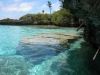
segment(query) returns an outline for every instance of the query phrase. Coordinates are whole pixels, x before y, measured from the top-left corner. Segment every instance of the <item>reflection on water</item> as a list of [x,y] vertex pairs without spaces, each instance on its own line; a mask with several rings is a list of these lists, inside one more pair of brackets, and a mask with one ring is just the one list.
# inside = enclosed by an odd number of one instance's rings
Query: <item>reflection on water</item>
[[[63,48],[59,46],[51,46],[39,44],[31,45],[33,44],[25,44],[20,42],[21,39],[25,37],[31,37],[35,35],[39,35],[45,33],[61,33],[69,35],[74,35],[78,34],[78,33],[75,28],[50,28],[52,29],[47,28],[43,28],[22,26],[23,27],[17,26],[0,26],[0,75],[95,75],[91,73],[87,68],[85,64],[86,64],[84,59],[80,59],[85,57],[80,55],[82,48],[81,50],[82,46],[81,43],[85,42],[81,39],[80,39],[72,44],[71,45],[69,49],[67,48]],[[59,50],[61,51],[58,51]],[[85,54],[85,51],[84,52]]]

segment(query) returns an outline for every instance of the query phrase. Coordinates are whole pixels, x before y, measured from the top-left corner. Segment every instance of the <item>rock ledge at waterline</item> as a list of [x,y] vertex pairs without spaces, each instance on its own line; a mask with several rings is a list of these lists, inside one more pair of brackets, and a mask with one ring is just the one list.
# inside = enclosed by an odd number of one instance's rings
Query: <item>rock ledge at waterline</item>
[[30,37],[24,37],[21,41],[22,43],[27,44],[37,44],[50,45],[58,45],[63,44],[68,42],[68,40],[71,40],[79,38],[79,36],[77,35],[70,35],[60,34],[54,33],[56,34],[41,34],[36,36]]

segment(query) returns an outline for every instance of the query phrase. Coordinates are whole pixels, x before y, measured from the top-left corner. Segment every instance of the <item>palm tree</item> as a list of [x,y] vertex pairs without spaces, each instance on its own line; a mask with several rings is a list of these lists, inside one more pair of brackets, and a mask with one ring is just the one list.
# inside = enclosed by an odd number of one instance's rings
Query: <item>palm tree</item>
[[48,6],[50,10],[50,20],[49,18],[51,24],[51,16],[52,4],[49,0],[48,2]]
[[52,4],[49,0],[48,2],[48,6],[50,10],[50,16],[51,14]]
[[43,9],[42,11],[43,15],[45,12]]
[[64,0],[59,0],[61,3],[61,7],[63,7]]

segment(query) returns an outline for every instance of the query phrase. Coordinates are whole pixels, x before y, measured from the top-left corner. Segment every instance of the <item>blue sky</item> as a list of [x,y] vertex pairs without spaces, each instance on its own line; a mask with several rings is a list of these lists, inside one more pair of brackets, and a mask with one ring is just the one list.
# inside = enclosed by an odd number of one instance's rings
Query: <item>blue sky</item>
[[[49,8],[48,10],[47,2],[48,0],[0,0],[0,19],[6,18],[10,18],[17,19],[23,15],[24,15],[28,13],[41,13],[43,9],[44,11],[45,9],[45,13],[49,13]],[[60,9],[60,5],[59,0],[49,0],[50,1],[52,2],[52,12],[56,11]]]

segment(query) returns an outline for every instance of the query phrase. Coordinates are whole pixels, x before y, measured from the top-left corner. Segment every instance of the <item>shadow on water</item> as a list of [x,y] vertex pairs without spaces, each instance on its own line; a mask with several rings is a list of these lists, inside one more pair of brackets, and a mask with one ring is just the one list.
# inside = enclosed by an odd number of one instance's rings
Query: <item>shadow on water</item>
[[[55,45],[50,45],[36,44],[32,45],[34,44],[23,44],[21,43],[18,47],[16,54],[25,57],[25,59],[35,65],[32,69],[32,74],[30,75],[35,75],[36,72],[36,75],[41,75],[39,74],[44,75],[99,75],[96,69],[97,69],[97,67],[96,63],[98,63],[97,61],[93,61],[92,60],[93,56],[95,52],[96,51],[85,42],[80,42],[80,44],[78,40],[78,43],[74,43],[75,47],[74,47],[70,45],[70,49],[69,46],[66,50],[66,45],[62,46],[64,45],[59,46]],[[72,42],[76,40],[71,40],[68,42]],[[95,59],[97,60],[99,58]]]
[[92,61],[93,56],[95,52],[95,50],[92,50],[94,49],[90,47],[86,42],[82,42],[81,44],[81,48],[77,48],[73,50],[69,51],[69,55],[70,54],[68,58],[66,60],[65,65],[64,63],[62,67],[64,68],[60,69],[59,74],[60,75],[99,75],[96,69],[97,69],[97,67],[95,63],[93,62],[95,61]]
[[56,56],[60,53],[66,50],[63,49],[65,48],[60,46],[61,45],[50,45],[46,44],[48,45],[44,44],[28,44],[20,43],[20,44],[17,49],[16,55],[20,55],[24,57],[25,57],[26,60],[35,65],[41,64],[42,62],[53,57],[54,56]]

